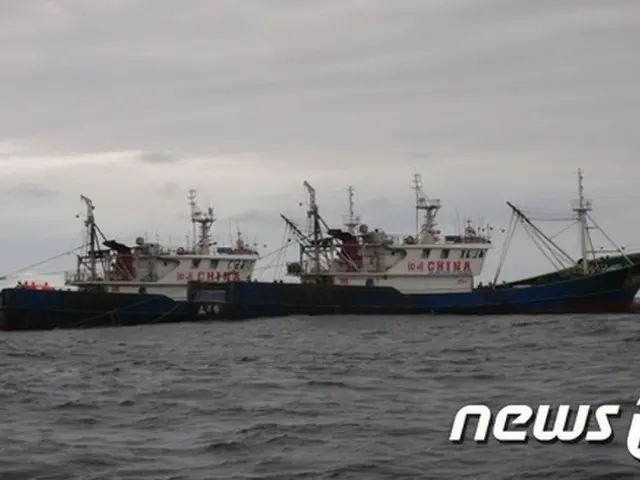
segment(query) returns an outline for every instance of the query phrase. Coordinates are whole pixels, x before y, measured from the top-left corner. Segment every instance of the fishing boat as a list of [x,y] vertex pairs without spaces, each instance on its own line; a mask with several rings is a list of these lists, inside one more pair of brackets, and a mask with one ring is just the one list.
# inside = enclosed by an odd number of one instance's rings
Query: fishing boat
[[[320,214],[315,190],[308,182],[303,183],[309,194],[308,224],[306,233],[287,217],[282,218],[296,237],[299,248],[299,260],[287,264],[287,274],[297,278],[300,283],[246,283],[227,288],[203,284],[199,288],[218,292],[215,300],[200,307],[197,314],[210,318],[246,318],[287,315],[352,314],[549,314],[630,312],[640,285],[640,254],[629,255],[612,241],[597,225],[591,216],[592,202],[584,197],[582,172],[578,171],[579,199],[572,202],[573,216],[580,228],[581,258],[576,260],[536,226],[521,209],[507,201],[512,213],[512,221],[506,232],[502,258],[493,281],[483,286],[477,279],[492,248],[491,227],[480,227],[469,222],[460,235],[442,235],[435,218],[442,205],[440,199],[428,199],[422,190],[420,176],[414,179],[416,194],[416,217],[423,213],[423,220],[415,235],[391,236],[381,229],[371,229],[353,214],[352,194],[350,192],[350,214],[344,228],[330,228]],[[499,275],[515,229],[519,225],[524,226],[539,247],[546,245],[547,255],[557,268],[554,272],[509,282],[499,282]],[[599,229],[612,244],[616,257],[602,257],[594,250],[590,232]]]
[[[6,289],[1,292],[0,328],[8,330],[85,327],[181,321],[231,320],[293,315],[353,314],[364,315],[401,314],[545,314],[630,312],[640,285],[640,254],[630,255],[612,241],[614,256],[600,257],[593,247],[590,231],[599,228],[591,216],[592,202],[584,198],[582,172],[578,171],[579,199],[572,204],[574,217],[580,227],[581,258],[575,260],[537,227],[523,210],[508,202],[512,215],[499,265],[492,282],[482,286],[477,280],[493,247],[490,226],[475,225],[470,221],[460,234],[443,235],[438,226],[437,215],[442,205],[440,199],[429,199],[424,193],[419,174],[414,178],[416,229],[414,234],[390,235],[380,228],[370,229],[353,211],[353,190],[349,191],[350,212],[343,228],[330,228],[321,215],[315,189],[307,182],[303,182],[309,197],[306,229],[285,216],[281,216],[299,248],[299,260],[286,264],[286,272],[299,283],[255,282],[250,277],[258,254],[239,242],[235,249],[207,253],[204,249],[211,222],[200,214],[191,217],[201,233],[195,247],[172,255],[163,252],[159,246],[140,241],[132,248],[105,241],[108,250],[97,249],[95,240],[100,232],[95,223],[92,203],[86,198],[89,256],[80,256],[77,270],[68,277],[69,284],[78,287],[77,292]],[[515,229],[519,224],[548,251],[547,256],[557,266],[554,272],[510,282],[499,282],[499,275]],[[217,260],[204,271],[195,260]],[[103,264],[100,275],[97,264]]]
[[189,297],[193,283],[204,282],[219,284],[230,282],[241,283],[251,279],[259,254],[244,241],[239,231],[234,246],[219,245],[212,240],[211,229],[216,219],[210,206],[206,211],[198,207],[195,190],[189,190],[193,241],[182,247],[165,247],[156,242],[150,242],[139,236],[132,246],[105,237],[96,221],[94,203],[89,197],[80,196],[85,207],[84,226],[86,239],[77,256],[76,270],[65,273],[65,284],[69,289],[42,289],[25,287],[4,289],[0,294],[0,330],[23,330],[118,325],[130,325],[191,320],[194,316],[190,309]]

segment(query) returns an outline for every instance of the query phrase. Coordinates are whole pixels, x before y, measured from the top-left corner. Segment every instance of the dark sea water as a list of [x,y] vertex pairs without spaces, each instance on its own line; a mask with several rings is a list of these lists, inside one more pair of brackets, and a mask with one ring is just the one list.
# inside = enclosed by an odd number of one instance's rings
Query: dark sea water
[[[247,322],[168,325],[127,328],[0,334],[0,479],[467,479],[607,479],[640,478],[640,464],[626,452],[626,432],[640,392],[640,315],[612,316],[456,318],[452,317],[327,317],[260,320]],[[448,438],[455,411],[466,403],[486,403],[494,408],[506,404],[621,403],[626,414],[614,426],[616,439],[610,444],[504,445],[490,439],[487,445],[449,443]]]

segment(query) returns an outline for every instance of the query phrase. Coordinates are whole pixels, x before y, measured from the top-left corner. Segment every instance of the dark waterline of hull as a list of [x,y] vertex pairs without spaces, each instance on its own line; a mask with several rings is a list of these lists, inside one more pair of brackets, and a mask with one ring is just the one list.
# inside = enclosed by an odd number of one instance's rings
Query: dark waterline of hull
[[634,298],[640,287],[640,264],[587,277],[579,277],[533,286],[482,288],[469,292],[420,295],[406,295],[390,287],[366,287],[308,284],[261,283],[257,282],[220,284],[192,283],[189,287],[189,301],[175,301],[162,295],[131,294],[96,292],[45,291],[18,289],[6,289],[1,292],[0,330],[43,330],[61,328],[81,328],[220,320],[237,320],[294,315],[446,315],[570,314],[575,313],[629,313],[634,307]]

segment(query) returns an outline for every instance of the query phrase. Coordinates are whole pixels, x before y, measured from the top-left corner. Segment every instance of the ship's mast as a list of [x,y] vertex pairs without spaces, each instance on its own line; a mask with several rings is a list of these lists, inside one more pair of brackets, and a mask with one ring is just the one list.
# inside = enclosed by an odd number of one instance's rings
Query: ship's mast
[[309,209],[307,213],[307,217],[311,222],[314,245],[314,255],[315,269],[316,275],[320,270],[320,249],[321,231],[319,219],[318,206],[316,202],[316,190],[306,181],[304,181],[303,185],[307,191],[309,196]]
[[412,189],[415,191],[416,200],[415,207],[415,225],[416,239],[417,241],[420,231],[420,209],[419,205],[421,204],[421,177],[418,173],[414,174],[413,185]]
[[239,227],[236,227],[236,233],[237,231],[236,240],[236,248],[241,250],[246,248],[246,246],[243,238],[242,233]]
[[348,189],[349,207],[349,213],[344,224],[352,235],[356,235],[356,228],[360,223],[360,216],[356,215],[354,209],[354,188],[350,185]]
[[209,249],[211,241],[210,231],[212,226],[216,219],[212,207],[208,208],[206,213],[204,212],[198,207],[196,199],[196,189],[190,189],[188,197],[191,210],[191,220],[193,227],[193,250],[199,254],[209,254]]
[[589,265],[588,260],[589,248],[588,246],[590,242],[589,235],[589,230],[588,219],[589,213],[592,209],[592,201],[584,198],[583,174],[581,169],[578,169],[578,191],[579,195],[578,200],[573,202],[573,211],[576,213],[578,222],[580,227],[580,238],[582,262],[583,270],[585,274],[589,274]]
[[94,211],[95,208],[91,199],[83,195],[80,195],[81,201],[85,204],[86,214],[84,223],[86,230],[86,243],[88,246],[88,253],[89,267],[91,274],[91,281],[96,280],[97,274],[97,257],[96,253],[97,247],[97,236]]
[[[422,179],[421,175],[416,173],[414,176],[413,187],[416,197],[416,239],[420,244],[428,240],[430,236],[435,236],[435,232],[437,224],[436,220],[437,214],[442,205],[440,199],[430,199],[426,197],[422,187]],[[424,223],[420,227],[420,211],[424,211]]]
[[196,198],[196,189],[189,189],[188,196],[189,204],[191,211],[192,233],[191,237],[192,241],[192,248],[194,251],[196,246],[197,240],[196,242],[197,234],[197,225],[195,221],[195,216],[198,210]]

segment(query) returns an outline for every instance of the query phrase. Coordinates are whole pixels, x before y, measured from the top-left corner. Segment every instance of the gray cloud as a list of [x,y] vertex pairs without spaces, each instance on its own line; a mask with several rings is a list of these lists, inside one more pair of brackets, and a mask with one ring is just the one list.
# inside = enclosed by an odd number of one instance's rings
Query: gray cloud
[[10,187],[5,193],[6,196],[14,199],[27,200],[39,201],[54,200],[58,193],[56,189],[49,188],[41,184],[27,183],[22,185]]
[[177,159],[171,155],[166,153],[152,152],[144,152],[138,155],[138,160],[142,163],[153,164],[174,163]]
[[[279,211],[297,210],[305,178],[317,187],[324,214],[338,222],[347,209],[346,186],[355,185],[358,210],[372,223],[390,230],[413,229],[411,176],[416,170],[424,174],[427,193],[444,199],[443,224],[454,228],[459,215],[506,223],[510,214],[503,200],[549,209],[566,208],[575,191],[575,168],[586,169],[588,193],[596,201],[598,218],[623,243],[637,243],[640,231],[637,221],[640,137],[636,131],[640,118],[640,63],[634,47],[640,43],[640,5],[635,1],[603,1],[421,0],[316,0],[312,1],[192,0],[186,4],[165,0],[51,0],[44,2],[5,0],[0,3],[0,168],[0,194],[5,205],[21,204],[2,211],[8,265],[27,263],[50,247],[22,246],[24,237],[75,238],[81,226],[75,219],[81,192],[93,197],[105,229],[128,238],[158,229],[177,239],[189,230],[186,190],[197,188],[203,204],[211,203],[218,213],[221,238],[227,236],[229,219],[274,244],[280,240]],[[532,268],[540,264],[525,253],[522,260]]]

